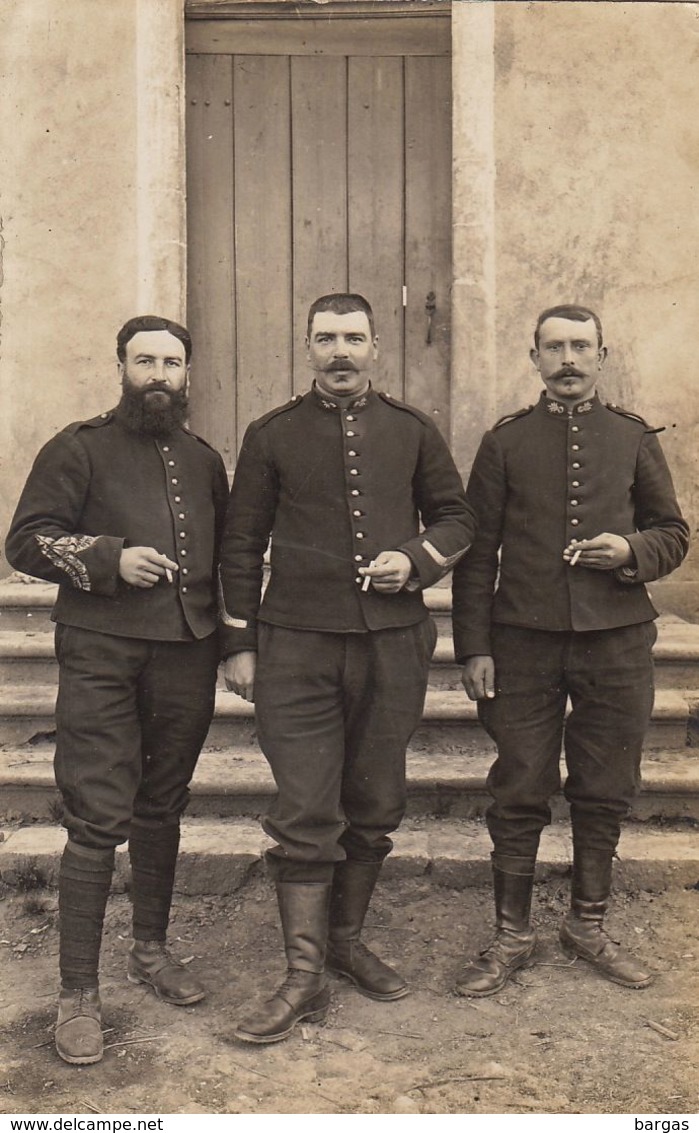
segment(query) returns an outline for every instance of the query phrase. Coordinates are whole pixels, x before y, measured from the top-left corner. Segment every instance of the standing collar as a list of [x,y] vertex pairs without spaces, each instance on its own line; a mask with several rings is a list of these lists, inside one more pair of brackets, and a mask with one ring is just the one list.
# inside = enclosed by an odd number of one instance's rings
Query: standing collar
[[563,402],[547,396],[544,390],[540,396],[540,400],[539,404],[541,409],[553,417],[557,417],[562,418],[570,416],[584,415],[593,411],[599,407],[600,403],[599,397],[596,392],[592,397],[577,404],[571,408]]
[[341,399],[334,397],[319,388],[315,380],[310,392],[312,398],[318,407],[327,411],[338,412],[345,410],[355,412],[363,410],[375,396],[370,382],[368,389],[362,393],[355,396],[345,397]]

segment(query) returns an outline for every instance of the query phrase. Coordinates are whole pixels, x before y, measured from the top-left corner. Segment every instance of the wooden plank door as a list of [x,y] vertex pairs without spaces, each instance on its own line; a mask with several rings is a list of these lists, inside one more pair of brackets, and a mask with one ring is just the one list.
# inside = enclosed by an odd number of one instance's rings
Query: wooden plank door
[[192,425],[220,450],[232,468],[247,423],[310,383],[303,340],[308,306],[321,293],[348,290],[364,293],[374,307],[381,350],[374,384],[425,409],[448,435],[451,250],[451,95],[448,21],[443,18],[336,20],[194,21],[187,33],[188,320],[194,339]]

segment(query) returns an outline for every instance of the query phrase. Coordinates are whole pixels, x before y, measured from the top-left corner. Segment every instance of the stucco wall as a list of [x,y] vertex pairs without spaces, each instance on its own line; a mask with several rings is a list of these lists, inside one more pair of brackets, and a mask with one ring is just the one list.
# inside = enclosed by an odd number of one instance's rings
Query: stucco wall
[[[0,532],[3,536],[29,467],[40,445],[69,421],[95,414],[119,400],[113,338],[120,324],[134,314],[160,306],[174,317],[181,316],[184,298],[183,158],[181,140],[181,0],[4,0],[0,8],[0,116],[2,260],[0,304]],[[2,558],[0,574],[10,569]]]
[[[661,439],[674,473],[680,499],[695,530],[699,516],[699,398],[697,394],[696,334],[699,323],[699,117],[695,109],[699,70],[699,5],[656,3],[537,3],[496,3],[495,34],[496,395],[500,413],[532,402],[542,386],[527,357],[537,311],[559,302],[576,301],[593,307],[601,315],[610,352],[599,391],[606,397],[645,416],[653,424],[667,427]],[[698,547],[674,580],[699,577]]]
[[40,444],[68,421],[99,411],[116,398],[112,340],[119,318],[129,311],[136,265],[133,224],[136,139],[133,128],[135,112],[134,4],[128,0],[100,3],[98,19],[94,0],[71,0],[71,4],[57,4],[52,0],[6,0],[0,11],[0,39],[4,66],[0,114],[3,160],[1,211],[4,237],[1,313],[0,393],[4,410],[0,416],[0,505],[3,521],[12,509],[29,466]]
[[[531,327],[539,308],[572,298],[599,308],[611,353],[602,392],[667,427],[664,444],[693,528],[699,517],[697,404],[693,345],[699,313],[699,210],[696,199],[699,170],[699,119],[694,110],[699,40],[699,4],[585,2],[481,3],[455,0],[454,143],[455,306],[454,310],[455,450],[466,469],[478,436],[494,415],[533,401],[541,385],[528,360]],[[99,411],[116,399],[113,334],[124,318],[146,309],[181,317],[184,303],[184,158],[182,128],[182,0],[5,0],[0,7],[0,143],[3,161],[0,201],[2,256],[0,286],[0,535],[39,445],[67,421]],[[677,577],[698,577],[699,549]]]

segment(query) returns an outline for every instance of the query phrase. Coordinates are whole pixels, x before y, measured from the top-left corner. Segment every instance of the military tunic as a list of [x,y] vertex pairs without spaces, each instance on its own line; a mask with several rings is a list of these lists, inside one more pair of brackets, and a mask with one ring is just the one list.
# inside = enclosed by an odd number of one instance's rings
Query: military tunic
[[[470,545],[474,529],[474,509],[465,502],[462,483],[447,447],[434,423],[418,410],[372,390],[344,408],[315,388],[249,425],[236,468],[220,567],[226,652],[255,648],[257,621],[293,628],[338,632],[362,632],[415,624],[427,616],[421,591],[444,576]],[[357,568],[367,566],[382,550],[401,550],[413,561],[414,585],[390,596],[365,587]],[[271,533],[271,574],[262,602],[262,563]]]
[[[20,499],[6,541],[7,560],[17,569],[60,586],[52,620],[89,630],[152,640],[189,640],[207,636],[215,630],[218,622],[215,559],[229,493],[225,468],[218,452],[184,428],[163,439],[132,432],[121,423],[118,411],[110,411],[88,421],[72,423],[50,440],[39,452]],[[130,586],[118,575],[119,559],[124,546],[151,546],[181,565],[172,585],[163,580],[150,590]]]

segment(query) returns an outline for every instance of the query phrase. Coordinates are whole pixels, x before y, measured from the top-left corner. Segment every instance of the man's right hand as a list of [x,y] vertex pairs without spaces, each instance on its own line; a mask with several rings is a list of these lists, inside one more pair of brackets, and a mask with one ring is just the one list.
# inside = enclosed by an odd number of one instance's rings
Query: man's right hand
[[178,564],[171,560],[165,555],[150,547],[137,546],[124,548],[121,553],[119,563],[119,574],[124,581],[133,586],[143,588],[151,588],[170,572],[170,577],[167,581],[172,581],[172,572],[178,571]]
[[490,699],[495,697],[495,668],[492,656],[488,655],[475,655],[468,658],[462,670],[461,679],[466,692],[470,699],[474,701],[486,698]]
[[254,702],[254,685],[257,655],[255,651],[242,651],[229,656],[224,663],[224,676],[226,687],[247,701]]

